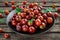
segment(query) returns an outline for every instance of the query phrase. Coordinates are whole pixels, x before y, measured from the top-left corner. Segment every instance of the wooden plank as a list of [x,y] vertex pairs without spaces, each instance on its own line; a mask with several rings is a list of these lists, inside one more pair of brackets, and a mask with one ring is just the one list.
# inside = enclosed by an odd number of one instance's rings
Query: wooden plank
[[[52,6],[52,4],[55,4],[58,8],[60,5],[59,3],[48,3],[44,5],[43,3],[38,3],[39,5],[46,6]],[[8,6],[4,6],[6,5],[4,3],[0,3],[0,7],[6,7]],[[11,3],[9,3],[8,7],[11,7]],[[18,3],[16,4],[22,5],[22,3]],[[27,4],[29,4],[28,2]]]
[[[29,2],[43,2],[43,0],[26,0]],[[45,0],[48,2],[60,2],[60,0]],[[11,0],[0,0],[0,2],[5,2],[6,1],[11,2]],[[13,0],[16,2],[21,2],[25,0],[23,0]]]
[[56,39],[60,40],[60,33],[48,33],[41,35],[40,35],[37,37],[28,37],[26,36],[13,33],[8,33],[12,36],[8,39],[5,39],[3,35],[4,35],[4,33],[0,35],[0,40],[58,40]]

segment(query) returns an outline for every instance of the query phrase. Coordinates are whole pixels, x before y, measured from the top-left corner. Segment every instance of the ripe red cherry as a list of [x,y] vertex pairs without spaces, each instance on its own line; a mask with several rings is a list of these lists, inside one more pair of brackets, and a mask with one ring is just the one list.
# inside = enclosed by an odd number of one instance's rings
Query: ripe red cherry
[[48,17],[47,20],[47,21],[49,24],[53,23],[53,21],[52,17]]
[[21,17],[24,17],[22,18],[26,17],[26,13],[20,13]]
[[33,8],[34,7],[33,3],[30,3],[29,6],[29,8]]
[[8,2],[3,3],[7,6],[8,6]]
[[0,13],[0,18],[3,17],[2,13]]
[[47,15],[48,17],[52,17],[52,12],[48,12]]
[[7,16],[9,14],[9,10],[5,9],[7,10],[4,10],[4,12]]
[[11,21],[12,25],[12,26],[16,26],[16,21],[14,20]]
[[34,14],[38,14],[40,12],[38,10],[34,10]]
[[11,1],[11,4],[14,5],[15,3],[15,1]]
[[35,34],[36,29],[32,26],[30,26],[29,29],[29,33],[33,34],[34,32]]
[[16,15],[18,16],[15,17],[15,19],[17,22],[21,21],[21,16]]
[[30,20],[28,19],[31,19],[31,16],[27,15],[26,18],[26,19]]
[[33,10],[34,9],[30,8],[30,12],[33,12]]
[[46,19],[47,19],[47,15],[45,14],[43,14],[43,18]]
[[42,21],[46,24],[47,24],[47,20],[45,19]]
[[38,16],[38,20],[39,18],[42,22],[43,20],[43,16]]
[[19,31],[21,31],[21,27],[19,22],[16,26],[16,30]]
[[43,6],[39,6],[39,7],[42,11],[43,7]]
[[41,24],[41,20],[40,19],[36,19],[35,22],[35,23],[36,26],[40,26]]
[[58,7],[57,12],[60,12],[60,8],[59,9]]
[[46,24],[42,22],[42,24],[40,26],[41,29],[44,29],[46,26]]
[[44,0],[43,3],[44,4],[46,4],[46,0]]
[[22,3],[24,6],[27,2],[28,1],[23,1]]
[[29,27],[27,25],[23,25],[22,28],[23,33],[24,32],[28,32]]
[[55,11],[54,15],[57,20],[58,17],[58,13],[56,12]]
[[21,22],[23,24],[27,24],[27,19],[22,19]]
[[10,36],[9,34],[5,33],[4,36],[4,38],[8,39]]
[[30,12],[30,14],[28,14],[32,17],[34,17],[34,12]]
[[12,8],[13,10],[17,8],[16,7],[15,5],[12,5]]
[[4,32],[3,31],[1,27],[0,29],[0,33]]

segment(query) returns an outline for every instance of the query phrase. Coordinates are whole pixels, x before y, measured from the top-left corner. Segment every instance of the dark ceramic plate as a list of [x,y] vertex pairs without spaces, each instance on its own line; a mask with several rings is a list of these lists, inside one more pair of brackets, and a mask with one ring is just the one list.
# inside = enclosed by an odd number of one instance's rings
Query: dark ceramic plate
[[47,24],[45,29],[43,29],[43,30],[38,28],[36,32],[33,34],[32,35],[28,33],[18,32],[15,28],[14,26],[13,28],[10,22],[10,20],[16,12],[16,10],[14,10],[8,15],[7,19],[7,23],[8,27],[9,27],[14,31],[17,33],[22,34],[20,35],[31,36],[37,36],[46,32],[54,25],[54,20],[55,22],[54,16],[52,16],[53,20],[53,22],[50,26],[50,24]]

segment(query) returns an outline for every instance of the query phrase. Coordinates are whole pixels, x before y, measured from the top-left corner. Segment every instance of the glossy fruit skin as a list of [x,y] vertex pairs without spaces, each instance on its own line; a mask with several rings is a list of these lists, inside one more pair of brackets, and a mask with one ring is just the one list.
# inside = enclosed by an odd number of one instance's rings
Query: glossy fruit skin
[[30,8],[30,12],[33,12],[33,10],[34,9]]
[[60,13],[60,8],[58,8],[57,11],[58,12]]
[[34,12],[30,12],[29,15],[32,17],[34,17]]
[[47,20],[45,19],[42,21],[46,24],[47,24]]
[[49,24],[53,23],[53,21],[52,17],[48,17],[47,20],[48,25]]
[[11,20],[12,26],[16,26],[16,24],[17,24],[15,20],[13,20],[12,21]]
[[46,0],[44,0],[43,4],[46,4]]
[[22,19],[21,22],[23,24],[27,24],[27,19]]
[[43,14],[43,18],[46,19],[47,19],[47,14]]
[[0,13],[0,18],[3,17],[2,13]]
[[29,27],[27,25],[23,25],[22,28],[23,33],[24,32],[28,32]]
[[38,3],[34,3],[34,6],[38,6]]
[[27,1],[23,1],[22,4],[25,5],[26,5]]
[[42,29],[46,28],[46,24],[42,22],[42,24],[40,26],[41,30]]
[[8,6],[8,2],[3,3],[7,6]]
[[3,31],[1,27],[0,29],[0,33],[4,32]]
[[15,1],[11,1],[11,4],[14,5],[15,3]]
[[21,17],[24,17],[22,18],[26,17],[26,13],[20,13]]
[[52,12],[48,12],[47,15],[48,17],[52,17]]
[[54,15],[56,19],[57,19],[59,15],[57,14],[59,13],[55,12]]
[[42,17],[44,16],[38,16],[38,20],[39,18],[42,22],[44,18]]
[[12,5],[12,10],[16,9],[16,6],[14,5]]
[[9,10],[5,9],[7,10],[4,10],[4,12],[7,16],[9,14]]
[[29,8],[33,8],[34,7],[33,3],[30,3],[29,6]]
[[35,34],[36,29],[32,26],[30,26],[29,29],[29,33],[33,34],[34,32]]
[[34,10],[34,14],[38,14],[40,12],[38,10]]
[[21,31],[21,27],[19,22],[16,26],[16,30],[19,31]]
[[32,17],[27,15],[26,18],[26,19],[30,20],[31,18]]
[[8,33],[5,33],[4,36],[4,38],[8,39],[10,36]]
[[36,26],[40,26],[41,24],[41,20],[40,19],[36,19],[35,22],[35,23]]

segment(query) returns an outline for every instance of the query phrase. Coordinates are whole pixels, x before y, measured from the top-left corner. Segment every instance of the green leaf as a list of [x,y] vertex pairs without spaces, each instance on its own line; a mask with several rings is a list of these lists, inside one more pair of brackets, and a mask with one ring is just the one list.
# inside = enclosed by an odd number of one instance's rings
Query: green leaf
[[17,13],[23,11],[21,9],[17,7],[16,10]]
[[50,12],[55,12],[55,10],[54,9],[50,7],[51,8],[46,9]]
[[6,21],[6,19],[0,19],[0,23],[5,23]]
[[49,11],[45,9],[42,10],[43,13],[47,13]]
[[0,13],[4,13],[4,10],[0,9]]

